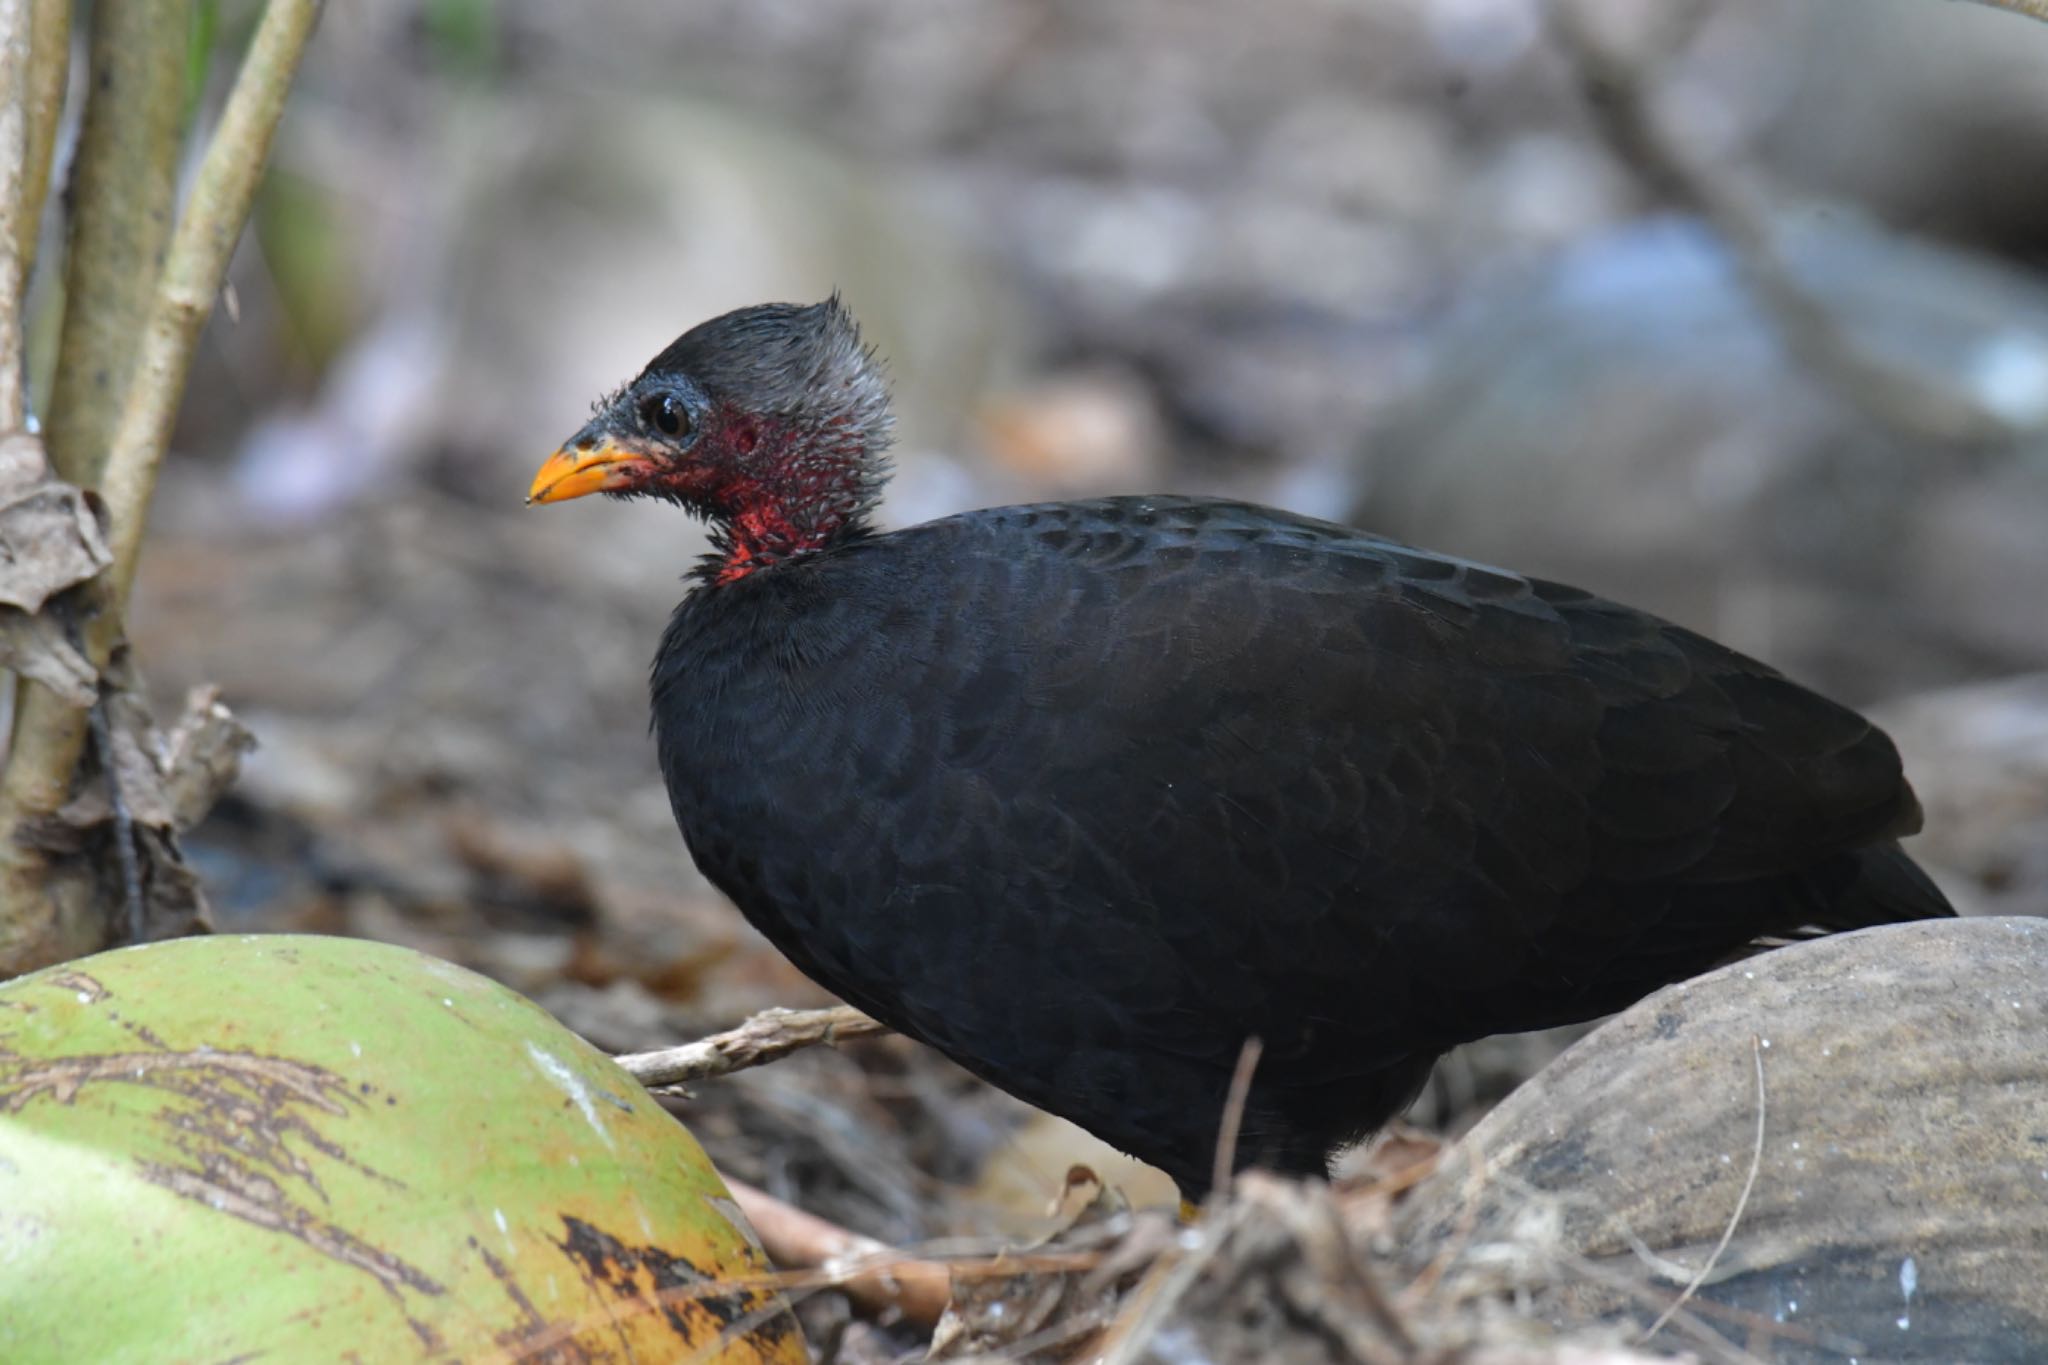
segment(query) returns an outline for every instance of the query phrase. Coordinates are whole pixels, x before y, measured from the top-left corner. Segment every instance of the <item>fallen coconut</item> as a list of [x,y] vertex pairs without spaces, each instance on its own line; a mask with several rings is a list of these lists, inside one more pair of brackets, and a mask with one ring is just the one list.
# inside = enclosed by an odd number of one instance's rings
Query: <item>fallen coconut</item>
[[1405,1258],[1452,1275],[1491,1276],[1529,1312],[1558,1325],[1656,1321],[1698,1280],[1659,1344],[1741,1350],[1766,1362],[1905,1361],[1999,1365],[2048,1360],[2048,920],[2000,918],[1895,925],[1787,947],[1660,991],[1582,1040],[1503,1102],[1456,1147],[1407,1203],[1400,1240]]
[[786,1305],[764,1284],[765,1260],[698,1144],[626,1074],[531,1003],[479,975],[407,949],[331,937],[192,938],[103,953],[0,985],[0,1359],[10,1364],[355,1359],[803,1362],[809,1357]]

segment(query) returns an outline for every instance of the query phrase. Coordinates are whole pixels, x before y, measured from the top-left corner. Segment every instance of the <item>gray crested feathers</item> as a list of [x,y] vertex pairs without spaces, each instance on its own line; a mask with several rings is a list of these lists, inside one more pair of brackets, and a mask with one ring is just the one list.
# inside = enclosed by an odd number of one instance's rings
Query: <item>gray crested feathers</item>
[[812,305],[773,303],[741,309],[704,322],[677,339],[651,362],[633,389],[653,378],[683,378],[697,386],[712,403],[729,402],[778,429],[789,447],[830,460],[856,459],[853,491],[862,511],[872,506],[888,476],[894,416],[874,348],[863,344],[856,320],[836,293]]

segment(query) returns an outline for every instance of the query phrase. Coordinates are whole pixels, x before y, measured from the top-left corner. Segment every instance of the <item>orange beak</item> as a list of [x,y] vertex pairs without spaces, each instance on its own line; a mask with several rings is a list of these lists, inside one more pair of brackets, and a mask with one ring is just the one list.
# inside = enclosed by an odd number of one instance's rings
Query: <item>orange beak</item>
[[559,502],[599,492],[624,490],[640,484],[654,473],[654,462],[645,455],[627,450],[604,438],[585,446],[579,438],[554,452],[536,474],[527,497],[528,505]]

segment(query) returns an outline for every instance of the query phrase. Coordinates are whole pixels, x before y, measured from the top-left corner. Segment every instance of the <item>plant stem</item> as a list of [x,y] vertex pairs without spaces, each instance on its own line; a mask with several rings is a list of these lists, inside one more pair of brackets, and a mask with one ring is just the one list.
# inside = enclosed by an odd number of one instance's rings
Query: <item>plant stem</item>
[[25,287],[24,239],[33,237],[33,225],[27,221],[27,188],[24,171],[27,148],[30,30],[27,0],[0,0],[0,435],[10,434],[25,426],[26,410],[23,383],[20,301]]
[[[247,218],[293,75],[320,8],[318,0],[271,0],[255,33],[166,254],[153,296],[146,296],[132,335],[121,339],[125,388],[104,389],[103,404],[111,414],[99,481],[110,513],[113,566],[80,590],[85,653],[102,670],[122,637],[121,620],[140,551],[147,511],[196,342]],[[26,684],[19,690],[12,745],[0,784],[0,972],[23,969],[93,948],[106,934],[102,909],[55,885],[51,867],[33,838],[34,826],[51,818],[67,799],[88,730],[88,712],[72,709],[45,688]],[[103,365],[89,387],[97,391],[108,374],[99,353],[62,351],[59,364]],[[101,7],[124,8],[127,0],[100,0]],[[168,47],[182,54],[183,30]]]
[[90,84],[71,181],[64,319],[45,426],[48,452],[57,476],[84,487],[97,485],[173,220],[184,93],[185,48],[190,5],[159,0],[98,0],[91,15],[89,63]]
[[[64,316],[44,433],[47,452],[58,475],[81,485],[95,483],[155,280],[173,212],[183,88],[185,6],[151,0],[102,0],[94,7],[90,40],[90,87],[72,170]],[[0,945],[0,963],[14,970],[95,947],[101,932],[54,884],[31,832],[66,802],[88,729],[88,715],[27,679],[17,679],[12,735],[0,784]],[[84,626],[86,650],[96,667],[103,666],[119,636],[118,614],[100,610]],[[37,95],[27,83],[10,89],[9,106],[24,111],[23,147],[31,137],[27,112]],[[23,196],[15,199],[10,242],[34,233]],[[8,326],[18,337],[22,276],[7,299]],[[86,610],[109,599],[101,580],[77,591]],[[11,27],[31,45],[37,24]],[[56,111],[51,107],[47,136],[55,138]],[[44,14],[41,27],[55,35],[53,22]],[[5,0],[26,17],[26,4]]]
[[26,152],[20,213],[16,225],[21,263],[21,288],[25,291],[31,278],[37,253],[40,223],[47,193],[70,67],[71,0],[31,0],[26,126]]
[[200,331],[224,280],[232,252],[247,219],[291,83],[320,7],[318,0],[270,0],[203,161],[173,240],[135,359],[133,375],[110,443],[101,490],[110,511],[114,591],[117,606],[126,604],[138,560],[148,508]]

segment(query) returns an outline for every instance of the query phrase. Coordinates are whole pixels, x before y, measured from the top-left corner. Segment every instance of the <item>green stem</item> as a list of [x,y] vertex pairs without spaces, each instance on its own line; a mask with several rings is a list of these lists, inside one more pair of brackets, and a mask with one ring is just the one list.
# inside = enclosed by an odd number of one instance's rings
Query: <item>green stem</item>
[[133,580],[149,504],[187,378],[198,335],[223,284],[233,249],[247,220],[293,76],[320,9],[319,0],[274,0],[268,5],[201,167],[172,243],[136,356],[133,377],[112,435],[101,490],[110,512],[116,605],[125,604]]
[[26,130],[26,158],[20,218],[16,225],[20,245],[22,288],[26,290],[36,259],[40,223],[48,188],[70,66],[71,0],[31,0]]
[[28,222],[25,168],[28,134],[30,23],[27,0],[0,0],[0,436],[10,435],[25,426],[26,410],[23,383],[20,301],[25,287],[26,269],[22,251],[24,238],[33,237],[33,227]]
[[[288,90],[319,10],[318,0],[270,0],[194,182],[133,345],[126,390],[109,394],[110,423],[101,483],[110,518],[114,565],[82,590],[86,654],[103,669],[121,638],[121,617],[140,551],[147,511],[200,330],[221,287],[235,243],[246,222]],[[60,885],[34,837],[35,826],[53,816],[67,798],[88,731],[86,712],[70,709],[45,688],[27,684],[19,690],[13,746],[0,785],[0,973],[22,970],[96,947],[107,933],[102,907],[86,903],[83,893]]]
[[96,0],[91,21],[89,62],[90,84],[71,181],[64,320],[45,427],[49,455],[58,476],[85,487],[97,485],[143,321],[152,296],[173,218],[183,104],[189,4],[160,0]]

